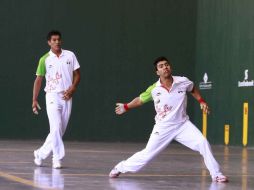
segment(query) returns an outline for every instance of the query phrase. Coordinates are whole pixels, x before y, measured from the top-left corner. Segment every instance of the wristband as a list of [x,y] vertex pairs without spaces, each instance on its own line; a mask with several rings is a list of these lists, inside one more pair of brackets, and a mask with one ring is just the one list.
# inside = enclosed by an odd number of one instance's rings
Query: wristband
[[124,108],[126,111],[130,109],[129,108],[127,104],[128,103],[124,104]]
[[197,102],[202,103],[206,103],[204,99],[202,98],[201,98],[197,100],[199,101]]

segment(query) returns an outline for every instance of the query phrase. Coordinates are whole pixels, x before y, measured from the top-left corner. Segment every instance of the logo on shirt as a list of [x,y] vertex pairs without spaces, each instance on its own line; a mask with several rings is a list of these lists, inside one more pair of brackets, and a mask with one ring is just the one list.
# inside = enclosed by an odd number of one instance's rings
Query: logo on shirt
[[159,98],[155,98],[154,103],[155,101],[155,105],[156,104],[160,103],[160,99]]
[[159,91],[156,95],[156,96],[160,96],[161,94]]
[[203,80],[203,82],[200,82],[199,85],[199,89],[204,90],[208,89],[212,89],[212,82],[210,81],[208,81],[208,74],[206,73],[204,73]]
[[159,135],[159,132],[155,132],[154,135]]
[[163,119],[169,114],[173,107],[171,106],[169,106],[166,104],[163,106],[156,105],[155,108],[157,113],[156,118],[156,119],[161,120]]
[[54,75],[56,76],[52,76],[48,75],[46,81],[47,79],[46,86],[47,92],[50,92],[56,89],[59,84],[59,83],[62,78],[62,74],[59,74],[58,72]]
[[238,87],[249,87],[254,86],[254,80],[249,81],[248,78],[249,78],[248,74],[248,70],[247,68],[244,72],[244,80],[242,81],[238,81]]
[[67,61],[66,64],[69,64],[67,65],[71,64],[71,61]]
[[178,89],[178,93],[184,93],[184,90],[180,88]]

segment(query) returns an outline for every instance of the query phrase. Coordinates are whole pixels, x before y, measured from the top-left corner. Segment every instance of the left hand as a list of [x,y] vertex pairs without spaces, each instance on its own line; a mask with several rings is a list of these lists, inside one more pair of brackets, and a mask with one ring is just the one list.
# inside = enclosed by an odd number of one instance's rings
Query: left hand
[[73,95],[74,91],[75,93],[76,88],[72,86],[70,88],[65,91],[64,92],[63,97],[64,101],[65,99],[66,101],[71,99]]
[[211,113],[210,112],[210,110],[207,103],[205,102],[201,102],[200,105],[201,110],[202,110],[207,114]]

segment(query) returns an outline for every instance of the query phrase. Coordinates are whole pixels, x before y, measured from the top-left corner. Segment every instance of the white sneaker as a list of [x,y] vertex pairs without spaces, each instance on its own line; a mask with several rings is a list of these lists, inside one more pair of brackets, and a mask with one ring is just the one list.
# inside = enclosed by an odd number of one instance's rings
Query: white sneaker
[[55,169],[61,169],[62,168],[61,161],[54,161],[52,167]]
[[34,153],[34,162],[36,166],[42,166],[42,160],[39,156],[38,151],[35,150]]
[[116,169],[118,168],[113,168],[109,174],[109,177],[112,178],[118,178],[121,173],[121,172]]
[[225,183],[229,181],[227,177],[221,174],[220,175],[213,177],[213,179],[212,180],[216,182],[223,183]]

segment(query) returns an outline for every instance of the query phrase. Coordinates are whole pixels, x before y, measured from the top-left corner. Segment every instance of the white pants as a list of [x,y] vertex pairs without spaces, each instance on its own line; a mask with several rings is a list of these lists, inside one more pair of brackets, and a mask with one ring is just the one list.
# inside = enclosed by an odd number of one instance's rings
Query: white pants
[[72,104],[72,99],[71,99],[67,101],[62,99],[63,95],[63,93],[47,93],[46,95],[46,99],[47,113],[49,121],[50,128],[50,132],[47,137],[44,143],[38,150],[39,157],[43,159],[47,158],[50,154],[52,151],[53,155],[53,162],[55,161],[59,161],[64,157],[65,153],[64,145],[63,142],[62,137],[64,134],[70,117]]
[[213,156],[210,146],[207,140],[203,136],[201,132],[188,120],[181,124],[170,126],[161,126],[157,124],[155,125],[148,142],[146,147],[141,151],[136,153],[128,159],[123,161],[119,163],[115,166],[118,170],[123,173],[130,172],[134,173],[138,171],[163,150],[170,144],[173,139],[195,151],[199,151],[199,153],[203,156],[205,164],[209,171],[211,176],[213,177],[217,175],[221,174],[220,169],[218,164]]

